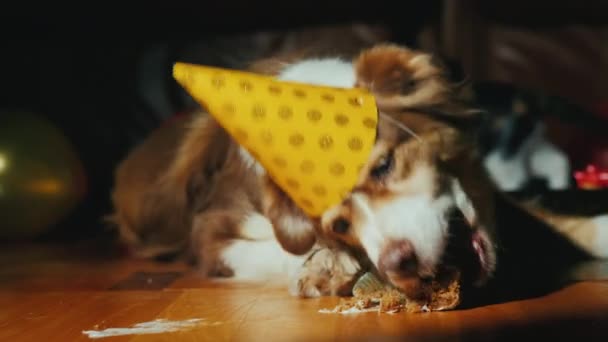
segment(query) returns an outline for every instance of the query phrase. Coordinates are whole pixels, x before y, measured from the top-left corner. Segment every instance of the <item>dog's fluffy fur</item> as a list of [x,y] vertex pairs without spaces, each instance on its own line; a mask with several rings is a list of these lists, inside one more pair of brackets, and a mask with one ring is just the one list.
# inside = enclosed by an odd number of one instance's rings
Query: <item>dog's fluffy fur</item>
[[[493,185],[488,179],[476,153],[475,142],[465,129],[475,120],[476,112],[452,106],[449,87],[441,69],[427,54],[392,45],[381,45],[364,51],[352,61],[331,58],[302,60],[280,65],[268,61],[257,63],[253,70],[275,74],[284,79],[343,87],[364,86],[377,96],[380,113],[377,142],[355,188],[343,202],[324,213],[320,219],[310,219],[270,180],[261,166],[232,140],[216,121],[201,112],[186,124],[177,122],[162,128],[131,153],[118,169],[113,197],[115,208],[112,220],[117,223],[121,237],[140,256],[147,257],[185,251],[206,275],[250,279],[289,279],[293,294],[307,297],[346,293],[361,270],[371,268],[411,296],[421,293],[428,279],[434,277],[453,253],[447,253],[453,233],[453,221],[465,222],[464,239],[456,254],[472,256],[475,263],[470,278],[480,284],[491,275],[496,265],[494,236]],[[595,256],[606,256],[605,244],[608,239],[606,219],[582,219],[575,224],[571,219],[550,215],[549,221]]]

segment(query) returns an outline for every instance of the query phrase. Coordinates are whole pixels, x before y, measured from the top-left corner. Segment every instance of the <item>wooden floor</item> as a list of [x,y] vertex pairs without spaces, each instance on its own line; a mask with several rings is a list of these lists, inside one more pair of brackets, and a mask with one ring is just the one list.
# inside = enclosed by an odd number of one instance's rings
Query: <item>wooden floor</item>
[[[591,341],[608,341],[608,278],[576,283],[541,297],[447,312],[408,315],[367,313],[346,315],[319,313],[320,309],[333,307],[337,302],[336,298],[310,299],[306,300],[290,297],[284,288],[276,285],[226,284],[206,281],[182,264],[165,264],[128,260],[89,245],[69,246],[54,246],[10,245],[0,249],[0,341],[83,341],[92,339],[83,331],[106,331],[110,328],[129,328],[138,324],[157,320],[180,321],[197,320],[193,325],[177,331],[154,334],[127,335],[99,339],[99,341],[267,341],[295,341],[358,340],[363,341],[418,340],[501,340],[516,341],[521,338]],[[148,324],[159,326],[163,321]]]

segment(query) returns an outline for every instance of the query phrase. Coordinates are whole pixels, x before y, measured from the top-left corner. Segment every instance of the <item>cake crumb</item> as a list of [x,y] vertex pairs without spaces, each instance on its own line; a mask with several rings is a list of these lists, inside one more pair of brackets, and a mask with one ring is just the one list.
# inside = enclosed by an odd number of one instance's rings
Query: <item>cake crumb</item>
[[353,288],[353,297],[341,298],[337,306],[333,310],[324,309],[320,310],[321,313],[333,313],[348,314],[370,312],[386,313],[391,314],[402,312],[411,313],[417,313],[448,310],[456,307],[460,302],[460,276],[459,272],[450,272],[440,280],[434,280],[431,284],[431,293],[427,300],[412,300],[407,298],[402,292],[395,288],[381,283],[372,273],[367,273],[360,278]]

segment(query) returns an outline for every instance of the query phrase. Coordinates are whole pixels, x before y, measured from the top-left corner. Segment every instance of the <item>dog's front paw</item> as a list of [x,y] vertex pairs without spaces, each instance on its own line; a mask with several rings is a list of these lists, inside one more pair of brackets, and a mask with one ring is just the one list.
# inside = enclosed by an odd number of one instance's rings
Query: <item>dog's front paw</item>
[[294,296],[305,297],[307,298],[334,295],[349,295],[361,269],[360,264],[351,256],[345,252],[326,248],[314,251],[310,258],[306,260],[291,282],[290,291]]

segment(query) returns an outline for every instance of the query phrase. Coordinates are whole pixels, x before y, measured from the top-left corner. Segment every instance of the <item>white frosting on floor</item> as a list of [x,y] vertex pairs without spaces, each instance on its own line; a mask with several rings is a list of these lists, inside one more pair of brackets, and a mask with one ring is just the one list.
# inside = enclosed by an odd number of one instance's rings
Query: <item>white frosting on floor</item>
[[164,319],[159,319],[152,321],[139,323],[129,327],[113,328],[109,328],[101,330],[88,330],[81,332],[90,338],[93,339],[129,335],[157,334],[187,330],[201,325],[212,326],[221,324],[221,322],[209,322],[204,319],[196,318],[180,321],[171,321]]

